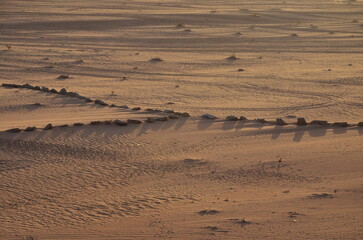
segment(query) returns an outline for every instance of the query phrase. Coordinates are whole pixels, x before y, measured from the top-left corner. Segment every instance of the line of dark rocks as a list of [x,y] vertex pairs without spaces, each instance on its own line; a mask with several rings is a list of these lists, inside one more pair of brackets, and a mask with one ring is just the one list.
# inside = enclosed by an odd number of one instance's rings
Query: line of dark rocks
[[[88,125],[112,125],[125,126],[146,123],[164,122],[169,120],[182,118],[179,116],[174,114],[170,114],[172,115],[161,117],[149,117],[143,121],[135,119],[129,119],[125,121],[118,120],[118,119],[114,120],[98,121],[91,121]],[[293,125],[304,126],[311,125],[330,126],[343,127],[347,127],[356,126],[346,123],[348,122],[341,122],[329,123],[323,120],[314,120],[309,123],[303,118],[298,118],[296,123]],[[241,116],[240,118],[233,116],[227,116],[225,120],[228,121],[247,121],[252,122],[267,123],[271,124],[284,126],[285,125],[292,125],[287,123],[281,118],[277,118],[276,121],[268,121],[262,118],[252,119],[254,120],[249,120],[245,117]],[[6,131],[15,133],[19,132],[24,131],[28,132],[37,130],[37,127],[32,126],[25,129],[15,128],[7,130]],[[51,125],[53,124],[49,124],[42,128],[38,128],[44,130],[50,130],[54,128],[59,128],[68,127],[71,125],[67,124],[56,126]],[[73,126],[78,127],[85,125],[84,123],[74,123]],[[359,127],[363,127],[363,122],[360,122],[356,125]],[[203,117],[201,118],[205,118],[204,114]],[[217,119],[216,117],[212,119]],[[211,118],[206,118],[211,120]]]
[[[293,124],[296,125],[301,126],[312,125],[329,126],[344,127],[348,127],[355,126],[355,124],[350,124],[346,122],[339,122],[329,123],[328,121],[322,120],[314,120],[309,123],[304,119],[306,118],[297,118],[297,122]],[[268,123],[282,126],[287,125],[291,125],[291,123],[289,123],[285,122],[282,118],[278,118],[274,121],[269,121],[265,119],[261,118],[250,120],[243,116],[238,117],[231,115],[232,116],[227,116],[226,119],[228,121],[253,121],[261,123]],[[212,120],[217,119],[217,117],[213,115],[207,114],[203,114],[201,118],[206,119]],[[363,127],[363,122],[359,122],[356,126],[361,127]]]
[[[103,106],[116,107],[120,108],[129,109],[128,105],[118,106],[114,104],[109,104],[99,99],[93,100],[89,98],[82,96],[75,92],[69,92],[63,87],[59,92],[55,89],[50,89],[46,87],[34,86],[27,83],[23,85],[15,84],[7,84],[3,83],[1,87],[10,88],[22,88],[57,94],[73,97],[85,100],[87,102],[93,102],[96,104]],[[190,114],[186,112],[176,112],[173,110],[163,110],[147,108],[143,111],[150,112],[154,112],[172,114],[166,117],[158,117],[154,118],[150,117],[145,120],[146,123],[151,123],[159,121],[166,121],[170,119],[176,119],[182,117],[190,117]],[[345,127],[356,126],[345,122],[339,122],[329,123],[324,120],[314,120],[309,123],[303,118],[297,118],[295,125],[302,126],[311,125],[330,126]],[[261,123],[266,123],[278,125],[291,125],[285,122],[282,118],[278,118],[274,121],[268,121],[262,118],[252,119],[254,120],[248,120],[245,116],[237,117],[232,115],[226,117],[226,121],[253,121]],[[130,119],[125,122],[119,120],[111,121],[94,121],[89,124],[91,125],[110,124],[114,124],[122,126],[125,126],[129,124],[141,124],[143,121]],[[203,119],[214,120],[218,118],[214,115],[208,114],[204,114],[200,117]],[[27,127],[24,131],[33,131],[37,129],[36,127]],[[23,131],[18,128],[6,130],[12,132],[18,132]],[[53,128],[52,124],[48,124],[43,130],[49,130]],[[130,110],[137,111],[141,110],[141,107],[135,107]],[[363,127],[363,122],[360,122],[356,125],[359,127]],[[80,126],[85,125],[82,123],[75,123],[74,126]],[[65,127],[70,125],[61,125],[60,127]]]
[[55,126],[51,123],[47,124],[44,128],[38,128],[34,126],[28,127],[24,129],[17,128],[13,128],[8,130],[5,131],[7,132],[11,132],[15,133],[22,132],[22,131],[29,132],[37,130],[37,129],[42,130],[51,130],[55,128],[62,128],[69,127],[73,125],[74,127],[78,127],[86,125],[93,125],[91,126],[100,125],[114,125],[121,126],[136,125],[144,123],[166,122],[166,121],[174,119],[178,119],[182,117],[179,116],[174,114],[172,114],[168,116],[158,117],[149,117],[145,120],[143,121],[135,119],[129,119],[125,121],[120,120],[118,119],[114,120],[98,121],[92,121],[87,124],[78,122],[79,123],[70,124],[66,124]]
[[[107,103],[102,100],[99,99],[93,100],[90,98],[83,96],[76,92],[70,92],[63,88],[59,91],[53,88],[51,89],[46,87],[40,86],[33,86],[27,83],[22,85],[16,84],[8,84],[4,83],[3,82],[2,87],[7,88],[20,88],[33,90],[62,95],[81,99],[88,103],[94,102],[94,104],[105,106],[125,109],[129,109],[133,111],[139,111],[143,108],[138,107],[128,108],[130,107],[126,105],[122,105],[120,106],[115,104],[111,104]],[[190,117],[190,114],[186,112],[176,112],[173,110],[163,110],[148,108],[147,108],[143,110],[147,112],[161,113],[174,114],[181,117]]]

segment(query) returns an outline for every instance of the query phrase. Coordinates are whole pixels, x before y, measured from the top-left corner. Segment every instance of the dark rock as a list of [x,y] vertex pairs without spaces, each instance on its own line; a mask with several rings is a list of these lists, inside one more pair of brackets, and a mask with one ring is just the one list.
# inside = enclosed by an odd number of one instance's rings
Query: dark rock
[[93,121],[89,123],[91,124],[89,125],[99,125],[103,123],[100,121]]
[[130,110],[137,111],[141,110],[141,107],[135,107]]
[[113,124],[112,123],[112,121],[110,120],[106,120],[102,122],[107,125]]
[[8,84],[4,83],[3,82],[2,87],[11,88],[18,88],[16,84]]
[[267,123],[267,121],[266,120],[261,118],[259,118],[255,119],[256,122],[263,123]]
[[174,114],[170,115],[167,117],[170,119],[179,119],[179,116],[178,116]]
[[103,106],[107,106],[109,105],[101,100],[97,99],[96,101],[95,99],[95,104],[98,104]]
[[245,121],[246,119],[247,121],[247,118],[243,116],[240,116],[239,120]]
[[53,93],[57,94],[59,92],[57,90],[53,89],[51,89],[50,92]]
[[142,122],[143,121],[137,120],[128,119],[127,122],[130,124],[141,124]]
[[13,129],[6,130],[9,132],[13,132],[16,133],[21,132],[21,129],[17,128],[13,128]]
[[86,98],[84,99],[86,103],[87,101],[88,103],[93,101],[89,98]]
[[206,215],[212,215],[220,213],[219,211],[215,210],[203,210],[197,213],[201,215],[203,216]]
[[153,123],[157,120],[154,118],[149,117],[150,118],[148,118],[144,121],[147,123]]
[[36,88],[35,87],[27,83],[21,86],[24,88],[31,89],[32,89]]
[[346,122],[336,122],[332,125],[334,126],[343,127],[348,127],[348,123]]
[[37,107],[46,106],[40,103],[33,103],[35,104],[30,104]]
[[323,193],[319,194],[312,194],[308,196],[308,198],[313,199],[318,199],[329,198],[333,198],[333,195],[328,193]]
[[144,110],[147,112],[153,112],[155,110],[151,108],[148,108]]
[[46,125],[43,129],[44,130],[50,130],[54,127],[53,126],[52,124],[50,124]]
[[67,93],[67,90],[64,88],[62,88],[59,92],[59,94],[64,95],[68,94]]
[[65,79],[69,78],[69,75],[61,75],[56,78],[58,79]]
[[154,112],[163,112],[163,111],[158,109],[154,109]]
[[210,114],[204,114],[200,117],[204,118],[202,119],[206,119],[213,120],[218,118]]
[[28,127],[24,130],[27,131],[34,131],[38,128],[34,127]]
[[86,99],[86,97],[84,96],[82,96],[78,94],[78,96],[77,97],[82,100]]
[[175,113],[175,114],[182,117],[190,117],[190,114],[186,112],[181,112],[183,113],[177,113],[179,114]]
[[119,108],[127,109],[130,108],[126,105],[121,105],[123,106],[119,106]]
[[85,124],[83,123],[74,123],[73,126],[78,126],[76,127],[82,126]]
[[176,113],[172,110],[164,110],[165,113]]
[[45,87],[41,87],[41,91],[45,92],[49,92],[49,88]]
[[276,119],[276,124],[279,125],[287,125],[287,124],[283,119],[279,118]]
[[62,128],[67,127],[70,125],[66,124],[61,125],[58,127]]
[[238,69],[239,72],[242,72],[246,70],[239,68],[241,69]]
[[113,123],[118,125],[121,126],[127,126],[128,124],[128,122],[125,122],[117,119],[113,121]]
[[112,103],[110,107],[117,107],[117,105],[113,104]]
[[363,127],[363,122],[360,122],[356,125],[359,127]]
[[238,117],[234,116],[230,115],[232,116],[228,116],[225,118],[229,121],[238,121]]
[[78,93],[74,92],[66,92],[65,95],[72,97],[79,97],[80,95]]
[[324,120],[314,120],[310,122],[312,123],[311,124],[315,125],[319,125],[326,126],[328,125],[328,122]]
[[41,87],[37,86],[36,87],[35,85],[34,90],[36,90],[40,91],[41,89]]
[[155,121],[167,121],[168,119],[168,117],[160,117],[155,119],[157,120]]
[[297,125],[302,126],[306,126],[308,124],[305,119],[306,118],[298,118],[297,121]]

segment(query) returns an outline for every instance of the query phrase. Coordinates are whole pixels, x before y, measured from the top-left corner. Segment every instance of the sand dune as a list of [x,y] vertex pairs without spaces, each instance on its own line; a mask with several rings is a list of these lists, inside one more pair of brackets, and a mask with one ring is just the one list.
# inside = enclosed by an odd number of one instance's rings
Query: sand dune
[[[363,181],[362,144],[363,127],[356,125],[363,120],[363,13],[363,1],[260,0],[256,1],[134,1],[96,0],[60,1],[38,0],[34,1],[2,0],[0,6],[0,83],[38,86],[74,92],[89,99],[24,88],[0,87],[0,239],[245,239],[360,239],[363,235],[362,185]],[[296,126],[298,117],[304,117],[309,123],[314,120],[327,120],[329,125],[312,124]],[[110,122],[116,120],[138,120],[143,123],[123,126]],[[228,115],[243,116],[250,120],[227,121]],[[173,112],[164,110],[190,113],[190,117],[174,116]],[[202,113],[217,116],[216,120],[202,119]],[[348,122],[348,127],[334,126],[333,122]],[[276,118],[281,118],[288,125],[276,125]],[[51,131],[41,130],[49,123],[55,127]],[[95,104],[96,99],[104,101],[109,105]],[[266,124],[253,119],[266,118]],[[20,132],[5,131],[19,127]],[[22,131],[34,125],[34,131]],[[144,122],[151,117],[153,123]],[[102,123],[90,125],[94,120]],[[73,123],[85,123],[79,127]]]

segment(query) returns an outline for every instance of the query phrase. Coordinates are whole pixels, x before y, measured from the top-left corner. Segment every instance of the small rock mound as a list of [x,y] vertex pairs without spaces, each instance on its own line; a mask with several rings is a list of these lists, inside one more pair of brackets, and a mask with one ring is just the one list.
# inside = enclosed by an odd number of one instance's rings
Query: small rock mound
[[34,127],[28,127],[24,130],[27,131],[34,131],[38,128]]
[[264,119],[262,118],[258,118],[254,120],[257,122],[262,123],[266,123],[268,122]]
[[115,124],[121,126],[127,126],[128,124],[128,122],[125,122],[117,119],[112,122]]
[[315,125],[320,125],[325,126],[329,125],[327,121],[323,120],[314,120],[310,122],[312,123],[310,124]]
[[6,131],[16,133],[21,132],[21,129],[17,128],[12,128],[14,129],[10,129]]
[[67,90],[64,88],[62,88],[59,92],[59,94],[64,95],[68,94],[67,93]]
[[52,124],[48,124],[42,129],[45,130],[50,130],[54,127],[53,126]]
[[174,114],[170,115],[167,117],[170,119],[179,119],[179,116],[178,116]]
[[108,106],[108,104],[103,101],[99,99],[97,99],[97,101],[96,99],[94,103],[100,105],[104,106]]
[[287,124],[283,119],[279,118],[276,119],[276,124],[279,125],[287,125]]
[[172,110],[164,110],[164,113],[176,113]]
[[100,121],[94,121],[90,122],[90,125],[100,125],[103,123]]
[[217,117],[213,115],[209,114],[204,114],[201,116],[203,119],[207,119],[212,120],[217,119]]
[[83,123],[74,123],[73,126],[78,126],[76,127],[82,126],[85,124]]
[[127,122],[130,124],[140,124],[143,122],[139,120],[128,119]]
[[31,89],[35,89],[35,87],[27,83],[22,86],[24,88]]
[[160,117],[155,119],[157,120],[155,121],[167,121],[168,119],[168,117]]
[[144,121],[147,123],[153,123],[157,120],[154,118],[149,117],[150,118],[148,118]]
[[348,127],[349,126],[347,122],[336,122],[332,125],[334,126],[341,127]]
[[181,117],[190,117],[190,114],[186,112],[175,112],[174,114]]
[[227,115],[226,120],[231,121],[238,121],[239,120],[238,117],[231,115],[229,116],[228,117]]
[[308,124],[305,119],[306,118],[298,118],[297,121],[297,125],[302,126],[306,126]]

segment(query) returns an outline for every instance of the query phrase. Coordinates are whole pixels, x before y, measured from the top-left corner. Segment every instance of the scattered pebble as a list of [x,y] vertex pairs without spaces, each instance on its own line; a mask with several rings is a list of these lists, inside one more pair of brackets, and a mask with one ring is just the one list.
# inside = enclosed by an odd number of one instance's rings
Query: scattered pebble
[[69,77],[69,75],[61,75],[56,78],[58,79],[68,79]]
[[215,210],[203,210],[199,212],[198,213],[198,214],[203,216],[206,215],[212,215],[220,213],[219,211]]

